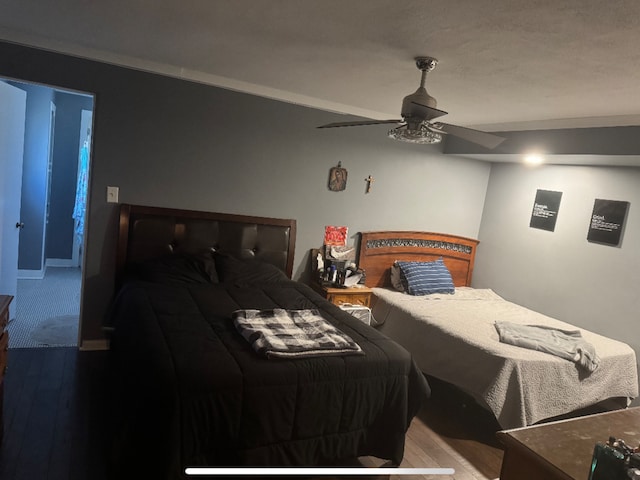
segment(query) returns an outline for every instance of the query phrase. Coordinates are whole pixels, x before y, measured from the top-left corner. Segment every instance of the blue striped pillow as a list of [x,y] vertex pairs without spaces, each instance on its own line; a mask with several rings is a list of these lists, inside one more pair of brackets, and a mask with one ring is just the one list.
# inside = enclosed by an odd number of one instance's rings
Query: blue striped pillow
[[415,262],[397,261],[400,268],[402,280],[405,286],[405,290],[411,295],[426,295],[436,293],[442,293],[453,294],[455,289],[451,275],[448,269],[441,258],[431,262]]

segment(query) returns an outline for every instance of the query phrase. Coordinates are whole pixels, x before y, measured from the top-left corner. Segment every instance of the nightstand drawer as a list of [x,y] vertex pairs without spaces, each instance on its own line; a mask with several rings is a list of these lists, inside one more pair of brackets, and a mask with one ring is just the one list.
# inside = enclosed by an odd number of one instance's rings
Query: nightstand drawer
[[327,299],[336,305],[347,304],[360,305],[368,307],[370,304],[370,292],[356,292],[352,290],[338,293],[339,292],[327,293]]
[[344,303],[369,307],[371,306],[371,302],[372,290],[366,287],[361,287],[339,288],[326,286],[316,283],[312,283],[311,286],[318,292],[328,300],[336,305],[340,305]]

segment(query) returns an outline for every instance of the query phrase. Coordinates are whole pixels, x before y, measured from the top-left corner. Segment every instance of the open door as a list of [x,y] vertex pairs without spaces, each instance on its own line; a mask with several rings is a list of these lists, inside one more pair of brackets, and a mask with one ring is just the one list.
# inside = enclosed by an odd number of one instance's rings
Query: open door
[[[5,82],[0,81],[0,142],[0,293],[15,296],[17,291],[18,257],[19,233],[23,227],[20,217],[23,155],[25,126],[26,102],[26,92],[10,85]],[[11,303],[10,319],[15,317],[15,302]]]
[[78,158],[76,201],[73,214],[74,222],[73,251],[72,249],[72,266],[82,267],[82,255],[84,247],[84,229],[86,204],[87,200],[88,178],[89,165],[91,156],[91,132],[93,120],[93,111],[83,109],[81,113],[80,130],[78,151],[80,152]]

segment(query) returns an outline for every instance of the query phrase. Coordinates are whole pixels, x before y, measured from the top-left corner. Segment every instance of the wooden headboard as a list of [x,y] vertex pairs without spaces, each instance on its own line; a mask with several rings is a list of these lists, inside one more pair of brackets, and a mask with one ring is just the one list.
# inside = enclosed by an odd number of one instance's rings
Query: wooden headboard
[[407,261],[432,261],[441,257],[451,273],[455,286],[470,286],[472,277],[476,248],[478,241],[473,239],[452,235],[428,232],[401,231],[362,232],[360,241],[358,267],[366,272],[366,286],[371,287],[391,287],[390,274],[390,268],[394,261],[398,260]]
[[231,254],[239,258],[254,258],[274,265],[286,272],[290,278],[292,274],[296,235],[296,221],[292,219],[282,219],[197,211],[122,204],[120,210],[116,268],[116,283],[120,283],[127,264],[144,261],[171,253],[200,253],[204,251],[217,251]]

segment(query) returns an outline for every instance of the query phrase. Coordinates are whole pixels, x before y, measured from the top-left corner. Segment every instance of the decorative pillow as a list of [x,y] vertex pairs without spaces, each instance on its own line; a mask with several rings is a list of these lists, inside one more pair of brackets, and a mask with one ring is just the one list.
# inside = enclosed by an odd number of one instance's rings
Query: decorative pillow
[[239,285],[243,285],[255,283],[276,283],[290,280],[284,271],[273,265],[254,259],[240,259],[227,254],[217,253],[214,256],[218,275],[221,281],[227,283],[234,283]]
[[192,254],[181,253],[177,254],[170,254],[154,259],[148,260],[135,266],[134,272],[139,278],[156,283],[177,283],[181,284],[194,283],[218,283],[218,277],[215,263],[211,254]]
[[432,262],[411,262],[397,261],[401,271],[401,277],[406,291],[411,295],[426,295],[436,293],[446,293],[453,294],[455,289],[451,275],[448,269],[441,258]]
[[401,271],[397,261],[396,260],[391,267],[390,275],[391,281],[393,288],[401,292],[405,292],[405,288],[402,282]]

